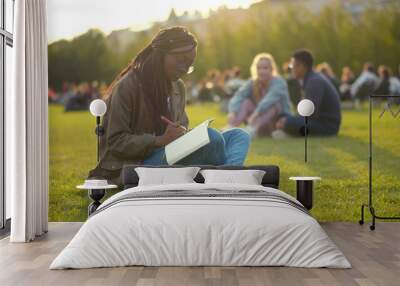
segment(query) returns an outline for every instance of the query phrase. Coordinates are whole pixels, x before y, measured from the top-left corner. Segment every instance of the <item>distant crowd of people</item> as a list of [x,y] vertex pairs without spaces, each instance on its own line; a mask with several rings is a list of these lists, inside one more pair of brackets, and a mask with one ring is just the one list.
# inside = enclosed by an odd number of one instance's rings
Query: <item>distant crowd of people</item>
[[205,102],[210,101],[219,102],[221,105],[221,111],[227,112],[227,108],[229,100],[242,85],[247,81],[241,77],[241,71],[238,67],[234,67],[234,68],[226,70],[222,72],[216,69],[209,70],[204,78],[198,82],[194,84],[191,80],[185,81],[187,92],[187,103],[190,104],[196,102]]
[[247,130],[252,137],[268,135],[277,138],[292,136],[301,136],[304,132],[304,119],[294,114],[295,108],[301,99],[310,99],[315,104],[315,112],[311,117],[308,131],[312,135],[335,135],[339,132],[341,121],[341,108],[346,107],[360,108],[360,103],[373,94],[380,95],[400,95],[400,78],[395,76],[389,67],[382,65],[376,71],[372,63],[365,63],[362,71],[357,78],[350,67],[343,67],[341,78],[337,78],[329,64],[325,62],[314,66],[314,57],[310,51],[303,49],[294,52],[290,62],[284,63],[282,67],[283,71],[282,76],[279,72],[273,56],[266,53],[256,55],[250,68],[251,78],[245,81],[241,76],[240,69],[236,67],[226,71],[210,70],[205,78],[195,85],[191,81],[187,85],[189,102],[202,101],[213,101],[221,103],[221,111],[228,111],[227,128],[236,127],[245,124]]
[[[218,70],[209,70],[204,78],[196,83],[191,80],[186,80],[187,98],[187,104],[210,101],[219,103],[221,111],[227,113],[227,128],[236,127],[245,124],[247,130],[252,137],[261,136],[271,136],[275,138],[280,138],[290,136],[301,136],[304,131],[304,119],[296,115],[295,108],[301,99],[311,99],[315,106],[315,113],[310,117],[309,130],[310,135],[335,135],[339,132],[341,121],[341,109],[345,106],[359,108],[361,102],[368,99],[370,94],[387,95],[400,95],[400,79],[394,75],[389,67],[382,65],[376,70],[372,63],[365,63],[362,71],[357,78],[349,66],[343,67],[340,79],[335,75],[329,63],[325,62],[314,66],[314,57],[310,51],[303,49],[294,52],[290,62],[284,63],[282,67],[283,73],[279,73],[276,63],[272,55],[265,53],[256,55],[250,67],[251,77],[247,80],[242,77],[240,68],[236,67],[222,72]],[[92,100],[103,97],[108,87],[95,81],[91,83],[64,83],[62,91],[58,93],[49,88],[49,102],[64,105],[65,111],[87,110]]]
[[92,100],[100,98],[105,91],[107,87],[104,83],[100,84],[96,81],[90,82],[84,82],[79,84],[73,83],[64,83],[61,92],[55,92],[51,87],[49,90],[48,99],[49,103],[62,104],[66,112],[71,111],[75,111],[88,110],[90,104]]
[[[339,95],[341,102],[347,107],[359,108],[360,102],[368,98],[369,94],[392,95],[400,95],[400,65],[399,67],[398,76],[394,75],[392,69],[382,64],[376,69],[372,63],[365,63],[363,69],[357,78],[350,67],[346,66],[342,68],[341,78],[337,77],[329,63],[324,62],[315,66],[314,70],[328,79],[335,88]],[[241,70],[237,67],[220,72],[216,69],[209,70],[204,78],[197,83],[193,83],[191,80],[185,81],[188,92],[187,103],[202,102],[207,101],[222,102],[221,107],[223,111],[227,111],[227,102],[241,86],[245,84],[246,80],[241,77]],[[285,79],[289,90],[289,96],[291,101],[295,106],[301,100],[302,96],[301,89],[301,83],[293,76],[290,62],[285,62],[282,66],[282,72],[281,76]]]
[[394,76],[391,68],[381,64],[376,71],[374,65],[368,62],[364,64],[361,74],[356,78],[353,71],[348,67],[343,67],[340,81],[336,76],[328,63],[323,63],[317,66],[316,70],[324,75],[332,83],[339,93],[342,101],[348,101],[353,102],[356,108],[358,108],[360,101],[367,100],[370,94],[383,95],[400,95],[400,65],[399,68],[399,77]]

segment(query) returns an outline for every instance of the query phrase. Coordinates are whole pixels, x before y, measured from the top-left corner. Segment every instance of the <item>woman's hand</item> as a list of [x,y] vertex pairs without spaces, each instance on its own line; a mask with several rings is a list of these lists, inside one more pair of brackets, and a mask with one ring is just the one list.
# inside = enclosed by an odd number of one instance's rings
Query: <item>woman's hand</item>
[[161,147],[166,145],[173,141],[181,136],[186,133],[186,128],[182,126],[178,123],[171,123],[173,124],[168,124],[166,129],[163,135],[159,136],[156,137],[155,144],[157,147]]

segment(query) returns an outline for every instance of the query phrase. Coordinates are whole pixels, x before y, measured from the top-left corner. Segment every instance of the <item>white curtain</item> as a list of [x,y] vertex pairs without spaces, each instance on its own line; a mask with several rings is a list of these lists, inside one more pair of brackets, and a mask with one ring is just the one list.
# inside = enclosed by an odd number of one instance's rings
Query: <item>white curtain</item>
[[19,0],[15,2],[14,45],[13,51],[14,55],[13,90],[11,98],[6,99],[7,110],[6,115],[6,185],[11,191],[11,231],[10,242],[28,242],[48,231],[48,105],[47,101],[48,89],[47,30],[46,0]]

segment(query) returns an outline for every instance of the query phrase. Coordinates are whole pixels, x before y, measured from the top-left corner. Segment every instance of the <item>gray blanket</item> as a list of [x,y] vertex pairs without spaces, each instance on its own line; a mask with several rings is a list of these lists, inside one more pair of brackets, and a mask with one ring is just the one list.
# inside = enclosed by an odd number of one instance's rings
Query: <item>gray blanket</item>
[[309,215],[311,215],[306,208],[298,202],[276,193],[265,191],[247,189],[238,191],[225,191],[209,188],[211,189],[196,190],[192,191],[186,190],[181,190],[145,191],[132,192],[119,197],[114,200],[109,201],[102,205],[99,209],[92,213],[91,217],[109,208],[122,202],[131,201],[139,201],[157,199],[177,199],[181,200],[184,199],[189,200],[194,198],[199,199],[203,198],[208,200],[212,198],[248,199],[247,200],[254,198],[259,201],[261,200],[273,202],[288,205],[300,211]]

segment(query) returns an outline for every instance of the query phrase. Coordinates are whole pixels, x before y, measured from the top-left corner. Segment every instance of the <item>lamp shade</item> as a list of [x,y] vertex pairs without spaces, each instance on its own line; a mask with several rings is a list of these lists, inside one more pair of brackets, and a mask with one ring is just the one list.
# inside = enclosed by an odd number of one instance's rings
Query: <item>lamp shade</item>
[[297,110],[300,115],[303,116],[311,116],[314,112],[314,105],[312,101],[307,99],[302,99],[297,106]]
[[90,105],[90,111],[92,115],[97,117],[98,116],[102,116],[106,113],[107,109],[106,103],[103,100],[99,99],[95,99],[97,100],[93,100]]

